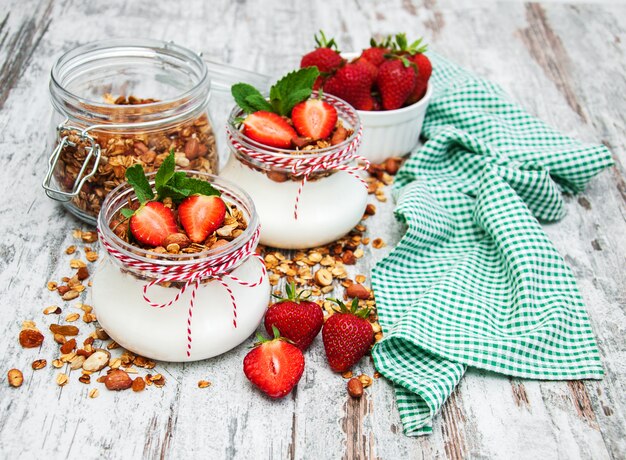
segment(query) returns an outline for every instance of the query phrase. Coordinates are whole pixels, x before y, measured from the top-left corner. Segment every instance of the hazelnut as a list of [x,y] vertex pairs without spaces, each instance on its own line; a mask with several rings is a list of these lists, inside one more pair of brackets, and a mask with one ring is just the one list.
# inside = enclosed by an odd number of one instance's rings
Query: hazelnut
[[106,377],[104,381],[106,388],[111,391],[116,391],[125,390],[131,387],[133,383],[133,381],[128,374],[128,373],[122,370],[117,369],[110,372]]
[[136,377],[133,381],[131,387],[134,392],[139,392],[144,390],[146,385],[145,380],[141,377]]
[[361,381],[357,378],[352,378],[348,381],[347,385],[347,389],[349,394],[352,398],[359,399],[363,394],[363,385]]
[[323,268],[322,268],[315,273],[315,280],[318,285],[323,287],[331,285],[333,280],[332,275],[327,269]]
[[341,257],[342,261],[345,265],[352,265],[356,264],[356,258],[353,251],[351,250],[346,250],[342,255]]
[[23,375],[21,371],[17,369],[10,369],[8,372],[7,377],[9,385],[15,387],[19,387],[22,385],[23,381]]

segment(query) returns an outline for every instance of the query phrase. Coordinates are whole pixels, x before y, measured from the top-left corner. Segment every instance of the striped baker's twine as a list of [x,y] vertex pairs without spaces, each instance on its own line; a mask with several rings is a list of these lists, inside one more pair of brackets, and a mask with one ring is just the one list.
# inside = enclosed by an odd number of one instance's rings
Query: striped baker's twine
[[[294,157],[285,156],[279,157],[270,152],[265,152],[250,148],[237,140],[233,134],[232,128],[227,127],[228,136],[231,144],[236,150],[264,164],[285,169],[290,169],[293,175],[302,178],[301,182],[296,195],[294,210],[294,218],[298,220],[298,207],[304,185],[312,174],[318,171],[330,171],[334,170],[345,171],[357,179],[367,188],[367,182],[356,172],[367,170],[370,164],[369,160],[356,154],[362,138],[362,127],[359,126],[358,132],[351,142],[342,149],[334,150],[322,155],[315,155],[314,150],[307,153],[314,153],[307,159],[305,154]],[[336,98],[324,95],[325,100],[336,107],[344,110],[349,114],[354,114],[354,110],[351,106]],[[355,160],[361,163],[354,166],[348,164]],[[303,154],[307,152],[302,150]]]
[[[108,252],[125,266],[146,272],[147,276],[154,279],[143,286],[143,297],[147,304],[156,308],[166,308],[177,302],[187,289],[191,286],[191,296],[187,319],[187,356],[191,357],[192,339],[191,327],[196,294],[201,280],[211,278],[218,281],[229,294],[233,310],[233,326],[237,328],[237,306],[233,292],[224,279],[224,277],[245,287],[255,287],[261,284],[266,276],[266,268],[262,257],[254,252],[260,236],[260,227],[258,227],[249,240],[241,247],[233,252],[226,253],[218,257],[171,266],[137,260],[135,257],[124,254],[111,245],[103,236],[99,227],[98,231],[101,242]],[[259,279],[255,282],[245,281],[229,273],[240,263],[250,257],[255,257],[261,261],[262,273]],[[170,282],[185,282],[172,300],[166,303],[160,304],[152,301],[148,295],[148,289],[156,284]]]

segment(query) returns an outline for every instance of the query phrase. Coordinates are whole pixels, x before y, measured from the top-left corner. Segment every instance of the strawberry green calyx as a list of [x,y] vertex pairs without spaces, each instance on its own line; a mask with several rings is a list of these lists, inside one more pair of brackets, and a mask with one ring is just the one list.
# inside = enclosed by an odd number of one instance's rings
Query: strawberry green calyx
[[266,337],[259,332],[257,332],[256,337],[256,342],[254,343],[252,348],[258,347],[264,343],[270,342],[278,340],[293,344],[294,342],[286,337],[282,336],[278,328],[274,325],[272,325],[272,329],[273,337],[271,338]]
[[351,314],[356,316],[360,318],[367,318],[371,310],[367,307],[359,308],[358,298],[354,298],[349,307],[345,305],[345,303],[338,299],[330,298],[328,300],[332,301],[340,307],[340,313]]
[[296,283],[291,282],[285,286],[285,289],[287,297],[283,297],[273,294],[271,295],[279,301],[277,303],[288,301],[291,301],[296,303],[300,303],[300,302],[309,298],[311,294],[310,295],[310,291],[304,290],[297,290],[295,284]]
[[335,41],[332,37],[329,41],[322,30],[319,31],[319,38],[317,33],[313,36],[316,43],[316,48],[326,48],[333,49],[340,53],[340,52]]
[[390,48],[392,45],[392,38],[390,35],[386,35],[381,41],[377,41],[373,36],[370,40],[370,46],[373,48]]
[[412,56],[416,54],[424,53],[427,49],[427,44],[423,43],[423,38],[421,37],[409,45],[406,36],[403,32],[395,36],[395,41],[392,45],[392,50],[397,53],[406,53]]

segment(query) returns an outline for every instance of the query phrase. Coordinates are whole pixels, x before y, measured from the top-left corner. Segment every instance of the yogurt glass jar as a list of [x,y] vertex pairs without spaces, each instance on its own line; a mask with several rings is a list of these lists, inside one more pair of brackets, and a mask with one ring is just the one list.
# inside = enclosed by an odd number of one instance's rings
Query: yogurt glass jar
[[166,361],[192,361],[214,357],[231,349],[245,341],[257,328],[269,303],[270,287],[263,261],[255,253],[259,235],[259,219],[251,198],[235,184],[205,173],[187,172],[195,177],[206,179],[222,193],[222,198],[243,212],[248,224],[244,232],[226,244],[198,253],[174,254],[161,254],[134,246],[119,238],[109,226],[120,210],[136,198],[131,186],[124,182],[112,191],[105,200],[98,218],[98,230],[101,243],[107,251],[92,278],[91,301],[100,324],[112,339],[128,350],[152,359]]
[[339,144],[325,148],[305,151],[274,148],[257,143],[243,134],[238,125],[238,121],[244,114],[238,106],[232,110],[227,124],[230,158],[219,175],[238,184],[252,197],[258,212],[261,224],[261,244],[286,249],[303,249],[327,244],[345,235],[361,220],[367,203],[367,189],[362,177],[362,172],[366,166],[356,164],[361,160],[368,162],[356,154],[360,142],[361,124],[356,110],[340,99],[324,94],[322,99],[337,108],[338,118],[346,128],[353,131],[349,137]]
[[205,62],[199,54],[170,42],[142,39],[117,39],[89,43],[78,47],[62,55],[52,68],[49,89],[54,112],[51,122],[48,145],[52,153],[43,185],[49,197],[64,203],[67,209],[82,220],[94,225],[106,195],[125,180],[126,168],[140,163],[146,172],[156,171],[165,157],[174,149],[178,168],[217,174],[218,164],[217,136],[209,109],[209,103],[214,89],[224,92],[230,81],[253,81],[261,87],[268,84],[262,76],[216,63]]

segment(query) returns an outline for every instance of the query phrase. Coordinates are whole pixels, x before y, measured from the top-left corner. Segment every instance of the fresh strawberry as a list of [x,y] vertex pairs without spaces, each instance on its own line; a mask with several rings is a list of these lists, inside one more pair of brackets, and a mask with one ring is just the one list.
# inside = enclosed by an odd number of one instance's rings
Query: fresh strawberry
[[341,307],[341,312],[336,313],[329,317],[324,324],[322,334],[327,359],[332,370],[336,372],[345,372],[353,366],[368,352],[374,336],[372,326],[366,318],[369,312],[367,309],[358,310],[358,299],[354,298],[350,310],[341,301],[333,300]]
[[293,108],[291,116],[294,127],[300,136],[310,138],[315,140],[328,138],[336,126],[338,116],[335,108],[326,102],[318,99],[309,99],[298,104]]
[[266,111],[257,111],[247,116],[243,122],[243,134],[255,141],[265,145],[280,148],[289,148],[291,145],[291,139],[297,135],[292,126],[283,118],[278,114]]
[[373,81],[370,73],[367,67],[361,63],[356,62],[347,64],[339,69],[335,74],[327,80],[324,86],[324,91],[334,95],[346,101],[358,110],[372,110],[373,106],[373,99],[371,95],[371,89]]
[[405,57],[395,59],[391,59],[383,63],[380,67],[377,79],[377,83],[382,99],[382,105],[385,110],[391,110],[401,108],[415,88],[417,80],[416,70],[413,64],[409,62]]
[[178,231],[174,215],[171,209],[167,207],[160,202],[150,201],[140,207],[130,218],[130,229],[133,236],[140,243],[154,247],[159,246],[167,236]]
[[374,65],[374,66],[379,67],[385,60],[385,55],[391,52],[390,47],[391,37],[386,37],[385,41],[378,43],[372,38],[370,41],[370,47],[362,51],[361,57],[365,59]]
[[423,43],[423,39],[419,38],[409,45],[405,34],[396,34],[393,46],[393,52],[397,55],[405,58],[415,66],[417,78],[415,87],[405,102],[407,105],[415,103],[422,98],[426,91],[429,79],[432,73],[432,65],[429,59],[424,53],[427,49],[427,45]]
[[308,348],[321,329],[323,324],[323,315],[322,310],[317,303],[301,299],[301,292],[297,293],[293,283],[286,286],[287,295],[287,299],[283,299],[270,306],[265,316],[264,324],[267,332],[272,335],[273,327],[277,328],[282,336],[292,341],[299,348],[304,351]]
[[406,58],[416,65],[418,70],[417,75],[417,82],[414,90],[407,100],[405,104],[411,104],[420,100],[426,92],[429,80],[432,73],[432,64],[426,55],[422,53],[419,53]]
[[358,63],[366,67],[371,76],[372,81],[375,81],[378,74],[378,67],[370,62],[370,61],[362,57],[360,57],[353,62]]
[[321,75],[316,80],[313,89],[316,90],[320,88],[327,76],[342,65],[345,61],[341,56],[338,50],[334,39],[328,40],[320,29],[320,36],[314,35],[317,46],[315,50],[303,56],[301,60],[300,67],[302,68],[314,66],[317,67]]
[[178,214],[180,222],[192,242],[201,243],[216,230],[221,227],[225,219],[226,207],[224,202],[219,196],[193,195],[183,200],[178,207]]
[[279,336],[278,330],[274,328],[274,339],[270,340],[259,337],[259,342],[256,347],[247,354],[243,361],[244,372],[247,378],[262,391],[272,398],[281,398],[287,395],[299,381],[304,369],[304,357],[300,349]]

